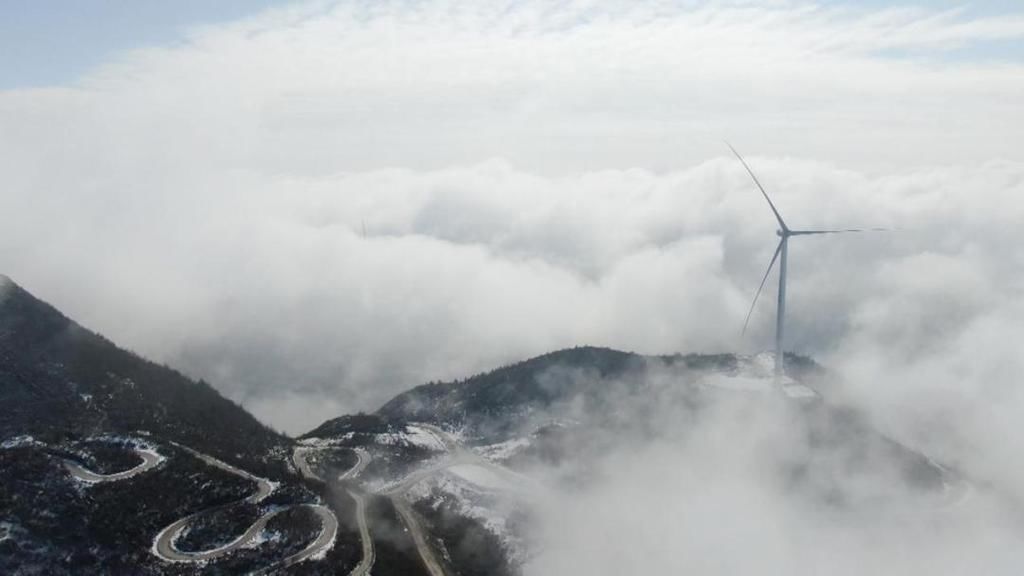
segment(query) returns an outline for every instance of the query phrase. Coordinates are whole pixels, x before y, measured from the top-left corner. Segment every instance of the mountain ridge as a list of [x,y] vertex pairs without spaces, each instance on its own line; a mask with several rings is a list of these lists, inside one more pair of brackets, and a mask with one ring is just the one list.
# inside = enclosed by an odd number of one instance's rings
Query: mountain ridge
[[0,422],[0,508],[11,521],[0,522],[0,571],[20,573],[19,563],[53,574],[108,573],[182,574],[284,569],[301,574],[444,574],[517,576],[530,554],[535,482],[528,474],[539,469],[554,490],[573,490],[594,479],[594,470],[608,454],[694,434],[724,405],[779,415],[800,445],[813,448],[773,462],[771,474],[812,503],[831,507],[873,505],[834,479],[883,472],[887,481],[942,499],[953,475],[923,455],[884,437],[856,410],[831,404],[817,392],[830,376],[810,358],[787,355],[788,378],[775,378],[768,355],[710,354],[645,355],[592,345],[553,351],[459,380],[421,384],[395,396],[372,414],[343,415],[324,422],[294,441],[274,431],[208,385],[117,347],[3,277],[0,281],[0,398],[11,415]]
[[0,423],[0,439],[26,434],[42,438],[64,435],[87,436],[98,433],[133,433],[140,430],[161,435],[167,439],[196,447],[223,459],[261,468],[266,466],[264,455],[270,450],[287,446],[292,441],[264,424],[202,380],[195,381],[169,367],[153,363],[87,329],[33,295],[5,276],[0,286],[0,400],[8,406],[8,414]]

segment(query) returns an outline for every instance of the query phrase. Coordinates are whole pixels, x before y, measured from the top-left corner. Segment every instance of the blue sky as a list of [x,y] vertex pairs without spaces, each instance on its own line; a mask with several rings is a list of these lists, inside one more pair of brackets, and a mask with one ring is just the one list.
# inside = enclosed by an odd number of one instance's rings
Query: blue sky
[[[176,0],[169,2],[123,0],[0,0],[0,89],[67,84],[121,51],[139,47],[172,45],[181,41],[190,27],[229,21],[251,15],[269,7],[291,4],[295,0]],[[905,3],[880,0],[853,2],[846,0],[821,0],[819,4],[869,10],[897,6],[914,6],[937,10],[962,9],[967,16],[989,16],[1021,11],[1021,6],[1018,0],[988,0],[981,2],[966,2],[958,0],[934,0]],[[942,58],[961,60],[1020,58],[1024,50],[1015,40],[978,42],[941,54]]]
[[180,41],[189,27],[238,19],[272,6],[289,4],[289,0],[176,0],[170,1],[136,0],[0,0],[0,89],[65,84],[122,50],[155,45],[171,45]]

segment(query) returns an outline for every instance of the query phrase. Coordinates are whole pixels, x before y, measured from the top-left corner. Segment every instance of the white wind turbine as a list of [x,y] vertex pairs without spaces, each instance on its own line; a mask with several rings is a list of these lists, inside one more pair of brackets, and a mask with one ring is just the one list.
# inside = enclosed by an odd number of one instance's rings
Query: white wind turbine
[[788,242],[791,236],[799,236],[855,232],[886,231],[886,228],[852,229],[822,230],[793,230],[789,228],[756,176],[745,161],[731,144],[726,143],[748,172],[768,203],[780,227],[776,232],[780,240],[754,298],[745,320],[743,328],[744,335],[759,296],[776,261],[780,261],[775,343],[775,373],[778,378],[784,375],[784,327]]

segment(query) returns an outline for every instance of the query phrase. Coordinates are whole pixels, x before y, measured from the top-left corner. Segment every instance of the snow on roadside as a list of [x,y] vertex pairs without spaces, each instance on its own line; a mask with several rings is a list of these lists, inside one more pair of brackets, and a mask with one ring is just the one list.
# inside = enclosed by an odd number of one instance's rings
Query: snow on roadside
[[442,439],[436,434],[428,429],[419,426],[411,425],[406,425],[406,438],[408,442],[414,445],[435,451],[446,451],[447,447]]
[[162,464],[167,458],[157,450],[155,445],[148,441],[138,438],[128,437],[130,438],[123,438],[126,444],[131,445],[136,452],[147,454],[154,457],[156,461],[153,467],[156,467]]
[[494,444],[479,447],[475,450],[482,456],[493,461],[503,461],[509,459],[517,453],[530,446],[531,442],[530,438],[521,437]]
[[791,399],[801,401],[818,399],[819,395],[815,390],[787,376],[777,377],[775,373],[774,354],[766,352],[752,356],[739,357],[737,369],[731,374],[713,373],[705,376],[698,382],[701,387],[740,392],[763,393],[779,392]]
[[329,544],[321,548],[315,553],[308,557],[307,560],[318,561],[325,559],[327,555],[333,548],[336,541],[336,537],[331,540]]
[[[527,547],[522,537],[515,532],[509,521],[520,504],[506,494],[500,494],[482,487],[464,478],[458,473],[443,473],[426,478],[409,489],[406,496],[412,501],[427,500],[433,508],[439,507],[445,499],[454,502],[456,512],[460,515],[477,521],[489,532],[497,536],[513,563],[519,563],[525,560]],[[475,468],[493,475],[494,473],[475,465],[456,465],[452,468]],[[475,472],[463,470],[473,477]]]
[[386,433],[375,434],[375,442],[382,445],[403,446],[413,446],[439,452],[445,451],[446,447],[443,441],[432,432],[424,428],[413,425],[407,425],[404,432]]
[[776,390],[773,380],[766,378],[753,377],[740,375],[730,376],[715,373],[702,378],[699,384],[702,386],[724,390],[744,392],[765,393],[769,393]]
[[0,448],[7,449],[31,446],[36,447],[46,447],[46,445],[29,435],[22,435],[6,439],[0,446]]
[[[337,518],[333,512],[328,508],[324,507],[334,519],[335,523],[335,528],[330,541],[316,552],[307,558],[310,560],[317,561],[325,559],[328,553],[334,548],[338,538]],[[321,529],[324,529],[323,524]]]
[[10,539],[10,540],[14,540],[14,535],[20,528],[20,526],[8,521],[0,521],[0,543]]
[[485,489],[501,491],[512,492],[519,490],[519,487],[514,485],[493,470],[474,464],[459,464],[449,467],[446,471],[478,487]]
[[348,432],[337,437],[327,438],[313,437],[301,439],[298,441],[298,445],[310,447],[331,447],[340,445],[344,442],[353,439],[355,435],[355,432]]
[[[138,438],[114,435],[101,435],[84,439],[88,441],[106,442],[119,445],[125,449],[134,451],[142,457],[142,462],[131,468],[118,472],[107,474],[101,474],[91,471],[82,464],[64,458],[65,466],[73,466],[71,477],[80,485],[90,485],[101,482],[114,481],[126,479],[161,465],[166,459],[149,441]],[[0,443],[0,449],[9,449],[27,447],[33,447],[45,449],[50,448],[47,444],[39,441],[30,435],[20,435],[6,440]],[[79,458],[83,458],[83,453],[80,448],[67,450]]]
[[283,535],[281,532],[264,528],[243,545],[240,547],[246,549],[254,549],[259,547],[268,542],[279,542],[283,539]]

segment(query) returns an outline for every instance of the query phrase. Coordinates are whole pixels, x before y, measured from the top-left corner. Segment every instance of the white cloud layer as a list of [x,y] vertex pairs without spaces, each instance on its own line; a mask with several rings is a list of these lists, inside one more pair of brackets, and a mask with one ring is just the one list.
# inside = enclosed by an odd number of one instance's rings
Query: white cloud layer
[[[774,291],[769,286],[746,339],[737,332],[774,245],[772,215],[720,139],[731,138],[748,158],[793,227],[887,226],[896,232],[796,239],[791,243],[789,348],[814,355],[846,378],[843,394],[869,409],[879,427],[1016,501],[1024,498],[1023,442],[1024,253],[1018,248],[1024,223],[1024,64],[1012,52],[1001,60],[971,61],[961,55],[974,45],[1023,39],[1024,14],[985,18],[919,9],[831,9],[795,3],[584,2],[430,2],[318,2],[264,13],[234,24],[195,30],[181,45],[130,52],[69,86],[0,92],[0,271],[122,345],[202,377],[276,427],[300,433],[339,413],[373,409],[397,392],[428,380],[458,377],[561,347],[587,343],[646,352],[758,350],[770,346]],[[936,522],[895,512],[850,521],[789,502],[755,470],[761,453],[787,458],[785,430],[768,412],[760,419],[714,418],[696,438],[740,438],[747,442],[662,443],[609,458],[603,481],[556,503],[543,526],[547,547],[529,568],[529,574],[603,573],[1021,573],[1015,519],[998,510],[960,512]]]
[[553,490],[538,508],[540,550],[526,563],[526,576],[646,574],[680,574],[849,575],[862,574],[897,575],[920,573],[954,576],[969,574],[1014,575],[1022,568],[1020,508],[1000,490],[983,483],[943,493],[922,491],[907,484],[891,457],[887,460],[868,437],[849,437],[825,448],[811,439],[805,413],[788,402],[758,394],[719,398],[695,413],[661,402],[662,437],[652,441],[625,443],[613,440],[581,485]]
[[962,406],[971,439],[985,437],[1007,453],[1024,438],[1009,425],[1024,405],[1014,386],[1022,367],[1012,344],[1021,333],[1024,259],[1016,246],[1024,219],[1024,168],[1018,144],[1024,129],[1024,66],[1017,60],[974,62],[946,57],[965,45],[1024,37],[1024,15],[980,18],[915,9],[842,10],[787,4],[567,3],[314,3],[265,13],[235,24],[195,30],[181,45],[130,52],[70,86],[0,92],[0,263],[13,279],[118,342],[211,381],[274,425],[296,433],[343,412],[373,408],[400,390],[430,379],[457,377],[562,346],[590,343],[648,352],[758,349],[770,342],[770,291],[746,340],[737,336],[748,301],[774,246],[770,214],[737,163],[724,155],[723,136],[744,150],[791,224],[812,227],[879,225],[900,229],[882,236],[797,239],[791,251],[791,348],[813,354],[854,375],[851,394],[874,401],[881,415],[918,414],[902,432],[954,450],[965,439],[928,428],[927,420]]

